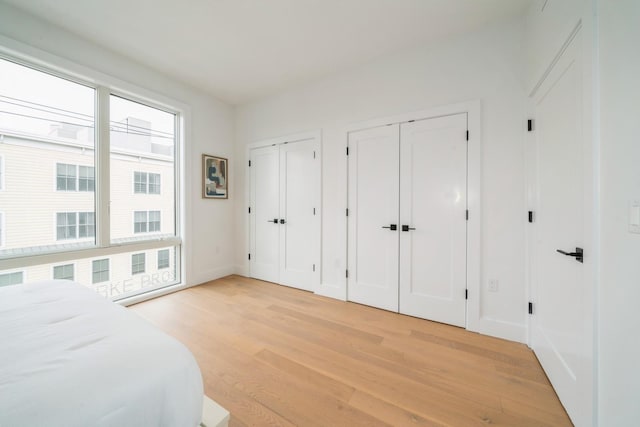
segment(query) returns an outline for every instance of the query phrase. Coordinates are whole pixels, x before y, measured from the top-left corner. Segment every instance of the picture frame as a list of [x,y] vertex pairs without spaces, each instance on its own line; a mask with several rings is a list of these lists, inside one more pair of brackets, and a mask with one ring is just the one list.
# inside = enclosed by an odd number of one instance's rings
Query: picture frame
[[202,154],[202,198],[207,199],[228,199],[228,159],[216,156],[206,154]]

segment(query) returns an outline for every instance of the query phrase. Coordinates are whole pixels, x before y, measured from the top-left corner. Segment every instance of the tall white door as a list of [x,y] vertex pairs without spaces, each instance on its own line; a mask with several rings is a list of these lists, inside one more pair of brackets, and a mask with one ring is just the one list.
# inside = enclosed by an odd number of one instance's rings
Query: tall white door
[[348,197],[348,300],[393,311],[398,311],[398,300],[399,178],[398,170],[399,154],[399,125],[395,124],[350,133],[348,142],[349,146]]
[[279,195],[280,189],[279,180],[280,176],[279,163],[280,158],[278,146],[270,146],[251,150],[250,187],[250,206],[251,210],[250,221],[250,271],[251,277],[267,281],[278,282],[280,266],[279,262],[280,216]]
[[592,348],[591,340],[593,316],[587,286],[584,279],[585,268],[591,268],[590,247],[585,247],[585,230],[590,230],[593,225],[585,223],[584,209],[589,209],[589,187],[585,186],[585,166],[591,162],[583,133],[583,89],[580,34],[578,34],[548,75],[535,96],[535,133],[537,152],[538,203],[534,225],[535,235],[534,251],[536,262],[533,295],[535,304],[532,319],[532,346],[560,399],[574,423],[581,426],[591,425],[592,404],[591,395]]
[[400,307],[401,313],[464,327],[466,318],[466,249],[467,169],[467,113],[416,121],[402,124],[400,130]]
[[319,141],[313,140],[286,143],[280,146],[280,248],[279,252],[280,272],[279,283],[289,286],[307,290],[313,290],[319,277],[319,256],[317,252],[320,236],[320,176]]

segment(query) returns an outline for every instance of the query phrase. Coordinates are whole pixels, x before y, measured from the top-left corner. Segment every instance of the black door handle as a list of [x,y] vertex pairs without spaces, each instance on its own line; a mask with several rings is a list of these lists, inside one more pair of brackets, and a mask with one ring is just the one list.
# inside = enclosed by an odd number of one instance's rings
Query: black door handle
[[287,222],[283,219],[280,219],[280,224],[284,224]]
[[402,225],[402,230],[403,232],[407,232],[411,230],[416,230],[415,228],[411,227],[410,227],[407,225]]
[[267,222],[271,223],[272,221],[275,225],[276,224],[278,223],[278,219],[274,219],[272,220],[268,220]]
[[390,226],[382,226],[382,228],[389,229],[393,231],[397,230],[397,225],[395,224],[390,224]]
[[584,253],[583,249],[578,247],[577,246],[575,252],[566,252],[562,250],[558,249],[557,248],[557,252],[566,256],[576,257],[575,258],[577,262],[583,263]]

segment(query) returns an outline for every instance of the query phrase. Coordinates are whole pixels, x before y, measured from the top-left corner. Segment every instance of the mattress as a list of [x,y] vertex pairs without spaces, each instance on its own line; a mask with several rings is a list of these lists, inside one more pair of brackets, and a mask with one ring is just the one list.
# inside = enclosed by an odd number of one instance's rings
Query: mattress
[[0,427],[27,426],[137,426],[196,427],[201,421],[203,394],[202,376],[193,355],[181,344],[132,312],[106,300],[80,284],[61,280],[53,280],[30,284],[0,287]]

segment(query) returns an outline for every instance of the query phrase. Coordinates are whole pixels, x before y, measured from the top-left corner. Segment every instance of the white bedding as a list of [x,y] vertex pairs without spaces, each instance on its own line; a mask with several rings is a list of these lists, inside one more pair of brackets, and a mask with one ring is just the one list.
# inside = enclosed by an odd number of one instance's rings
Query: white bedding
[[201,373],[192,355],[182,344],[123,307],[107,301],[82,285],[66,281],[55,280],[31,284],[0,287],[0,427],[75,426],[145,426],[194,427],[199,424],[202,412],[203,389]]

